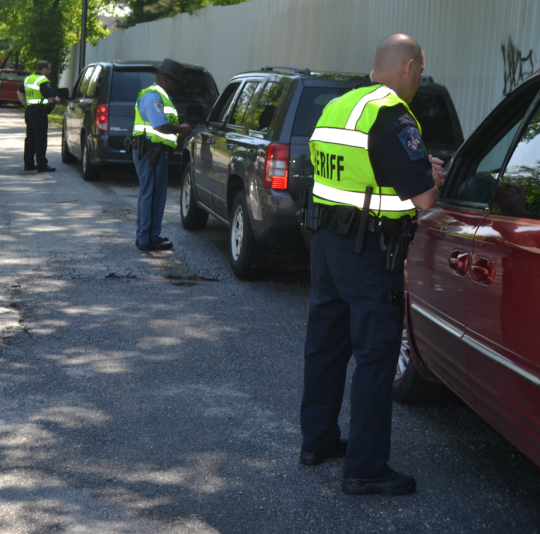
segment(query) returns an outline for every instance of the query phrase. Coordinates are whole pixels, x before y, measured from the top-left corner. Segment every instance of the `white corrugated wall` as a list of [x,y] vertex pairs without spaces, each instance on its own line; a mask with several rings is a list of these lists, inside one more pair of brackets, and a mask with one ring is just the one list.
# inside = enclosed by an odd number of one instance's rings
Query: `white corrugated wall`
[[[223,7],[208,7],[193,15],[186,14],[136,26],[127,30],[117,30],[95,47],[87,45],[86,61],[121,59],[160,60],[166,56],[181,61],[203,65],[212,73],[221,90],[232,75],[270,63],[304,66],[314,70],[329,70],[365,73],[371,71],[375,47],[387,35],[397,32],[408,33],[424,47],[427,59],[426,72],[448,87],[458,110],[465,135],[469,134],[479,122],[502,98],[506,80],[506,89],[538,67],[540,56],[540,44],[535,30],[540,24],[540,0],[252,0],[246,3]],[[65,85],[72,86],[76,73],[68,70],[61,79]],[[501,49],[504,44],[507,55],[506,62]],[[508,54],[509,44],[513,54]]]

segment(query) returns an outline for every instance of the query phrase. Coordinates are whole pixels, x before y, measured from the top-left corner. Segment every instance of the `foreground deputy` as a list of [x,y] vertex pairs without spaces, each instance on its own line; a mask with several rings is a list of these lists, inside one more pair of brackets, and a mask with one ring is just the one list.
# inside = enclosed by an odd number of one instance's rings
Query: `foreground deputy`
[[37,68],[35,73],[27,77],[17,91],[17,95],[20,101],[25,107],[25,121],[27,126],[24,150],[24,171],[38,170],[36,172],[54,172],[56,169],[48,165],[48,161],[46,157],[48,124],[48,115],[56,103],[60,102],[59,98],[55,97],[48,77],[51,73],[51,63],[45,60],[40,60],[37,64]]
[[[324,110],[310,141],[311,157],[315,169],[313,195],[314,205],[320,208],[319,228],[313,236],[311,258],[312,284],[305,350],[304,390],[301,408],[302,446],[299,463],[313,467],[329,458],[345,457],[341,491],[350,494],[400,495],[415,492],[416,484],[412,476],[400,474],[389,467],[392,399],[392,387],[401,341],[404,311],[403,295],[404,285],[402,266],[414,229],[415,208],[429,209],[438,199],[438,186],[443,183],[442,161],[427,155],[421,137],[421,129],[408,107],[419,86],[425,62],[423,51],[415,41],[406,35],[396,34],[385,39],[377,48],[372,82],[329,103]],[[352,379],[349,441],[341,440],[338,420],[344,389],[347,365],[352,354],[357,364]]]
[[136,246],[141,250],[166,250],[174,248],[172,242],[160,235],[167,193],[168,173],[168,158],[177,146],[178,135],[186,137],[192,129],[188,124],[178,125],[178,114],[170,97],[178,88],[184,67],[179,63],[166,57],[156,69],[155,83],[139,93],[135,107],[135,119],[133,133],[133,157],[140,184],[137,212],[137,229]]

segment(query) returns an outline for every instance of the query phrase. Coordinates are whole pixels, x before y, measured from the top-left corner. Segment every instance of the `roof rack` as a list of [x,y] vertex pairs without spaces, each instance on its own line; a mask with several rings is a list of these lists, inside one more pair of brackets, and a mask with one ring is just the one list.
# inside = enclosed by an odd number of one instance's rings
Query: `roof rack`
[[310,76],[311,74],[310,70],[307,68],[298,67],[282,65],[266,65],[261,68],[261,70],[266,71],[278,69],[279,70],[290,70],[297,73],[305,75]]

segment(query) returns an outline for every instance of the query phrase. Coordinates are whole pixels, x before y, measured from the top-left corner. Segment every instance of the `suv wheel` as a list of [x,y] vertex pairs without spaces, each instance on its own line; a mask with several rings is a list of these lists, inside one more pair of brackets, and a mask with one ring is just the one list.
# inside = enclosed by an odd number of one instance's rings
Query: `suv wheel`
[[94,181],[99,179],[101,172],[99,168],[91,163],[89,153],[87,139],[88,138],[84,137],[82,143],[82,176],[83,180],[88,181]]
[[183,227],[189,230],[196,229],[201,229],[205,227],[209,216],[208,212],[202,209],[197,207],[193,193],[193,185],[192,180],[191,165],[187,164],[182,175],[180,201],[180,209],[181,219]]
[[444,384],[429,381],[422,377],[417,368],[413,358],[411,357],[408,337],[406,329],[403,328],[402,342],[395,376],[393,384],[393,397],[395,400],[407,403],[415,403],[445,400],[448,396],[448,390]]
[[240,278],[253,276],[259,272],[265,264],[267,255],[267,247],[256,241],[252,230],[246,203],[244,191],[239,191],[233,204],[229,231],[230,245],[229,249],[231,266],[235,275]]
[[63,128],[62,128],[61,151],[61,159],[62,163],[69,164],[74,163],[78,160],[77,159],[74,155],[70,153],[67,144],[65,133],[65,129]]

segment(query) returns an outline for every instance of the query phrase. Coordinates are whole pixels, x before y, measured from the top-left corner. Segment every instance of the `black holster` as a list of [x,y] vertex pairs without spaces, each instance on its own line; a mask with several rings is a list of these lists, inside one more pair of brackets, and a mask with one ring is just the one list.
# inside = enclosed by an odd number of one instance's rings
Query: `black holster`
[[348,238],[352,236],[357,229],[360,218],[361,211],[357,208],[352,206],[336,206],[335,209],[336,219],[335,224],[338,235]]
[[123,142],[125,153],[128,155],[132,155],[133,151],[133,138],[132,136],[128,136],[126,137],[125,137]]
[[162,151],[164,152],[163,148],[162,150],[163,145],[159,144],[153,143],[154,146],[152,146],[149,152],[149,162],[150,166],[155,166],[157,162],[158,161]]
[[381,217],[379,227],[381,232],[381,247],[385,253],[385,266],[386,270],[397,274],[402,272],[410,244],[414,237],[417,227],[417,223],[412,221],[409,215],[396,220],[392,220],[385,217]]
[[[130,139],[132,150],[137,150],[137,160],[139,161],[146,152],[147,144],[145,134],[145,129],[142,135],[132,136],[125,139]],[[126,141],[124,141],[124,146],[126,146]]]
[[300,227],[302,236],[307,249],[310,249],[311,242],[313,235],[321,226],[321,214],[322,212],[319,204],[314,202],[312,191],[314,185],[310,184],[305,187],[303,195],[301,193],[301,208],[296,214]]

